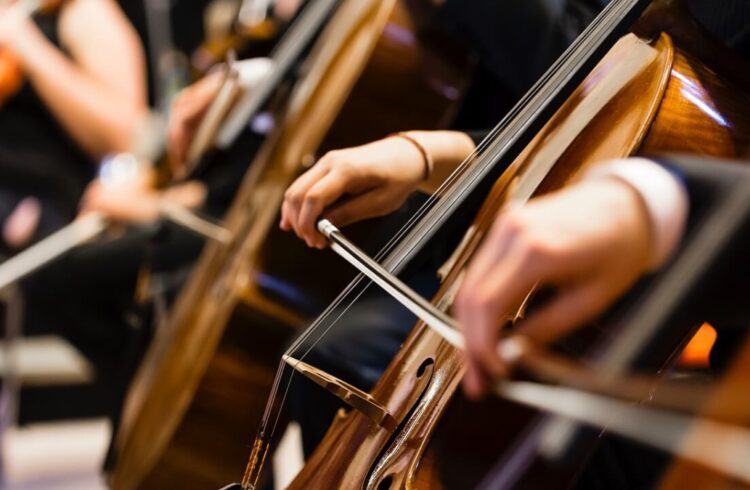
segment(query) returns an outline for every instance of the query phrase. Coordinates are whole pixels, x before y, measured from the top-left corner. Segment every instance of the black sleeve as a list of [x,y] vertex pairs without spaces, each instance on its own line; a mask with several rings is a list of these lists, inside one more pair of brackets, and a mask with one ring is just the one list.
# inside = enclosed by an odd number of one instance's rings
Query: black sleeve
[[442,7],[441,17],[445,25],[466,41],[479,55],[482,62],[513,95],[519,96],[525,92],[595,17],[607,0],[534,0],[512,1],[484,0],[447,0]]
[[202,211],[212,217],[221,219],[230,206],[244,179],[245,173],[255,158],[258,150],[264,141],[264,137],[246,129],[229,149],[218,152],[208,156],[208,160],[203,169],[195,178],[203,183],[207,189],[207,195],[206,202]]
[[[710,268],[711,272],[700,282],[711,294],[702,294],[696,301],[696,309],[706,315],[696,320],[702,321],[708,320],[717,329],[718,339],[711,355],[713,368],[721,370],[725,368],[748,331],[747,326],[748,305],[745,284],[750,268],[750,262],[747,258],[746,251],[750,245],[750,216],[727,243],[720,259]],[[684,248],[710,219],[711,210],[737,188],[750,184],[750,168],[745,164],[693,157],[674,157],[670,156],[659,161],[683,182],[690,200],[690,211],[686,228],[686,233],[680,248]]]

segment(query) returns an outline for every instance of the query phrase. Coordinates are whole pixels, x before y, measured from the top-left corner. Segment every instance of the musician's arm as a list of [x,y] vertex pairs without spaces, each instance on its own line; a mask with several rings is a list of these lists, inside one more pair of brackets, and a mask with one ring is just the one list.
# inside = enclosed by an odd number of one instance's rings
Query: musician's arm
[[689,211],[689,196],[684,184],[677,175],[658,163],[644,158],[630,158],[632,159],[611,161],[594,168],[587,176],[588,181],[603,178],[614,178],[632,187],[637,193],[647,209],[651,234],[650,268],[655,269],[662,265],[673,253],[684,233]]
[[48,41],[31,21],[18,18],[14,20],[13,33],[7,41],[17,55],[28,78],[52,113],[75,140],[95,159],[109,153],[128,150],[137,125],[146,112],[145,64],[142,49],[136,33],[113,0],[70,0],[63,5],[58,24],[62,46],[70,53],[70,58]]
[[605,164],[578,184],[533,200],[523,207],[507,210],[500,214],[485,241],[470,265],[455,304],[455,313],[464,330],[467,344],[467,372],[465,386],[469,395],[478,396],[483,393],[488,379],[503,374],[508,367],[495,350],[506,318],[514,314],[532,289],[541,288],[551,290],[554,296],[519,322],[516,332],[542,342],[550,342],[563,337],[601,314],[643,275],[663,264],[675,249],[685,227],[688,203],[687,191],[677,177],[654,162],[636,160]]
[[329,152],[287,190],[282,208],[281,229],[293,231],[310,246],[321,248],[326,247],[326,240],[316,229],[316,221],[324,216],[338,226],[343,226],[369,218],[385,215],[398,209],[413,192],[419,189],[429,193],[435,191],[440,185],[475,148],[475,144],[466,133],[455,131],[410,131],[399,135],[395,135],[361,146]]

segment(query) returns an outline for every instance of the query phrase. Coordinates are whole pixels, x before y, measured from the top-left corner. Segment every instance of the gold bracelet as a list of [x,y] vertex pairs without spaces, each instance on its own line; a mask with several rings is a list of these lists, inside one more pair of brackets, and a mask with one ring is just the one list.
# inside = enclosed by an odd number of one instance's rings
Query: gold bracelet
[[431,156],[424,146],[415,138],[404,132],[390,134],[390,136],[404,139],[416,147],[423,157],[424,167],[424,181],[429,180],[434,170],[434,162]]

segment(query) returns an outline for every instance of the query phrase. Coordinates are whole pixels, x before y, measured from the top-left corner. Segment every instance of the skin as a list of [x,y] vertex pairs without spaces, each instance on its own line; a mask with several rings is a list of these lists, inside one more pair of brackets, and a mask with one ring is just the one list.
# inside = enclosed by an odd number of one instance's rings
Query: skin
[[[162,190],[155,189],[148,177],[144,176],[140,181],[114,189],[104,185],[98,180],[94,181],[87,190],[81,204],[82,213],[96,211],[104,214],[117,221],[126,222],[148,222],[159,219],[161,207],[166,201],[190,209],[197,208],[205,202],[207,190],[201,182],[191,181]],[[173,102],[167,127],[168,159],[174,175],[181,178],[185,172],[187,154],[196,131],[221,87],[223,79],[223,75],[220,70],[216,70],[182,91]],[[283,18],[291,18],[301,4],[301,0],[276,1],[275,13]]]
[[[96,161],[107,154],[125,151],[130,148],[135,130],[147,113],[145,73],[145,59],[136,33],[113,0],[68,0],[61,7],[58,23],[59,37],[68,55],[49,42],[32,21],[13,3],[0,5],[0,45],[12,53],[25,77],[32,85],[53,115],[76,143]],[[10,246],[21,247],[32,236],[39,219],[41,211],[38,201],[31,198],[22,201],[3,226],[3,237]]]
[[104,184],[101,180],[97,180],[88,187],[82,199],[81,206],[83,214],[94,211],[101,213],[118,222],[131,223],[142,223],[153,222],[161,218],[161,210],[164,204],[169,203],[189,209],[198,208],[206,199],[206,188],[200,183],[193,181],[171,187],[165,190],[157,190],[151,185],[138,182],[114,186]]
[[281,229],[288,231],[293,231],[311,247],[322,248],[326,247],[326,239],[316,230],[316,222],[324,216],[339,227],[369,218],[385,215],[399,208],[413,191],[418,190],[433,192],[445,179],[474,149],[474,142],[464,133],[448,131],[416,131],[408,133],[427,150],[434,160],[434,170],[429,179],[425,180],[425,164],[422,154],[412,142],[400,137],[391,137],[358,147],[328,153],[287,190],[282,207]]
[[485,394],[490,380],[507,374],[508,367],[498,354],[498,342],[507,319],[513,317],[529,292],[536,288],[552,288],[554,294],[550,300],[517,324],[516,333],[541,343],[549,343],[562,337],[601,314],[648,270],[651,251],[651,239],[648,213],[638,193],[628,185],[614,178],[588,181],[550,195],[533,200],[524,207],[502,213],[497,218],[489,235],[471,262],[454,305],[454,313],[465,333],[467,370],[463,385],[468,396],[478,398]]
[[[159,220],[161,207],[166,201],[190,209],[198,208],[205,202],[207,190],[203,184],[197,181],[190,181],[164,189],[156,189],[152,172],[146,170],[137,181],[115,187],[105,185],[99,178],[90,184],[81,201],[81,212],[86,213],[94,211],[104,214],[117,221],[143,223]],[[208,75],[194,84],[182,90],[173,102],[167,127],[168,155],[171,167],[176,176],[184,175],[187,154],[191,141],[210,105],[220,88],[223,78],[222,74],[218,71]]]
[[290,20],[294,15],[300,6],[303,0],[276,0],[274,7],[274,14],[281,19],[285,21]]
[[61,42],[70,55],[65,54],[46,39],[33,22],[21,13],[16,4],[0,7],[0,43],[14,53],[27,79],[34,87],[51,112],[70,135],[93,159],[98,160],[106,154],[129,150],[135,129],[147,112],[144,55],[137,35],[113,0],[69,0],[61,8],[58,25]]
[[[490,379],[506,374],[509,368],[497,353],[498,342],[507,319],[514,316],[528,294],[536,288],[549,287],[555,292],[550,301],[517,324],[519,334],[541,343],[551,342],[571,332],[601,313],[629,288],[650,267],[651,233],[648,213],[638,193],[626,183],[615,178],[604,178],[579,183],[556,193],[534,199],[525,206],[500,213],[489,234],[470,264],[454,305],[454,312],[465,333],[467,372],[463,386],[470,397],[478,398],[485,394]],[[339,226],[386,214],[398,208],[412,191],[433,191],[472,150],[474,146],[465,134],[446,132],[411,132],[435,159],[435,173],[425,182],[422,154],[403,138],[390,138],[367,145],[329,153],[288,189],[283,206],[281,228],[295,233],[311,247],[323,248],[327,243],[314,227],[318,219],[326,217]]]
[[38,200],[32,197],[27,197],[18,204],[13,212],[3,224],[2,231],[5,242],[10,248],[20,248],[30,240],[34,234],[37,224],[41,217],[41,205]]
[[192,139],[208,109],[221,88],[223,76],[218,70],[206,76],[194,84],[182,90],[174,100],[167,129],[169,162],[173,172],[178,177],[184,175],[187,155]]

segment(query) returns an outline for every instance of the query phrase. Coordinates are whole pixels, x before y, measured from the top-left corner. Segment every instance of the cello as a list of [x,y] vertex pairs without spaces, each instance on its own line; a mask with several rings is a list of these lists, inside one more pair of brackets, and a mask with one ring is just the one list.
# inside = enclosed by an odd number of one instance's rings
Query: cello
[[[222,484],[225,477],[242,469],[246,446],[273,380],[275,353],[351,279],[346,273],[320,275],[335,258],[311,258],[305,248],[276,229],[277,217],[285,189],[309,162],[329,148],[365,142],[372,138],[413,126],[438,127],[447,124],[466,84],[469,62],[462,50],[437,53],[427,40],[411,7],[419,2],[346,0],[340,6],[314,46],[306,64],[304,80],[295,86],[271,136],[253,163],[225,223],[235,239],[227,246],[209,245],[175,305],[167,324],[158,332],[130,392],[115,443],[117,459],[109,478],[114,489],[180,487],[201,489]],[[362,115],[378,115],[362,123]]]
[[[433,301],[442,311],[450,307],[463,269],[501,208],[561,188],[600,160],[639,154],[674,152],[733,157],[746,153],[750,142],[750,97],[684,49],[666,33],[645,40],[631,34],[621,37],[651,2],[614,1],[539,82],[479,149],[479,154],[458,170],[421,218],[408,228],[382,265],[382,271],[367,278],[401,273],[405,265],[449,228],[466,230],[465,238],[444,269],[443,285]],[[431,329],[427,322],[419,322],[375,388],[367,394],[303,362],[311,344],[303,340],[288,350],[284,361],[344,400],[353,410],[340,410],[325,439],[289,488],[470,488],[478,484],[495,463],[496,455],[512,448],[534,450],[539,441],[532,436],[515,446],[521,435],[537,434],[539,421],[534,414],[497,401],[483,407],[469,406],[456,392],[463,370],[460,351]],[[279,384],[280,399],[271,398],[241,488],[256,488],[277,417],[274,406],[283,403],[284,383]],[[667,364],[684,339],[692,333],[692,326],[687,326],[648,359],[621,358],[597,369],[617,374],[638,361],[654,372]],[[324,332],[336,325],[341,316],[330,312],[345,311],[369,284],[361,278],[339,297],[328,313],[317,320],[314,328]],[[557,479],[534,480],[555,471],[527,473],[523,467],[517,474],[505,474],[507,487],[546,488],[566,485],[574,475],[559,475]],[[594,329],[596,339],[573,351],[594,356],[612,337],[606,328]],[[505,423],[480,423],[489,414]],[[465,219],[477,213],[467,232]]]

